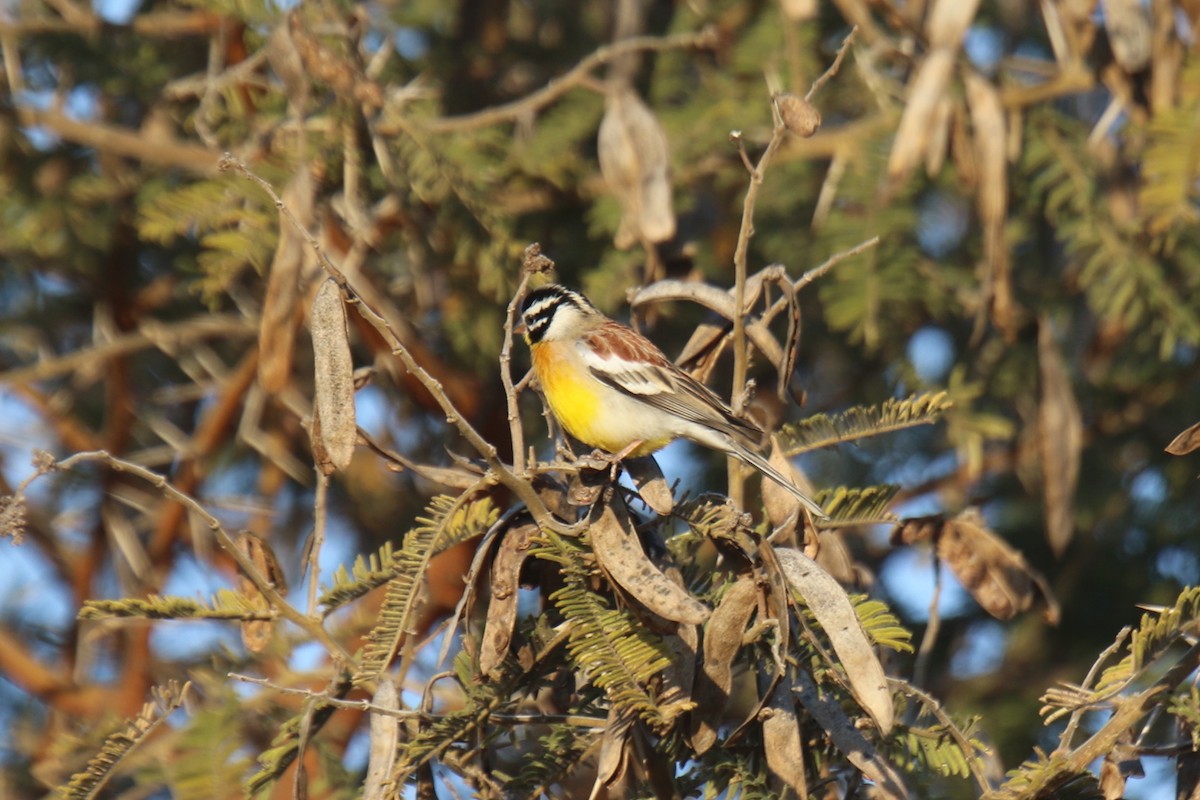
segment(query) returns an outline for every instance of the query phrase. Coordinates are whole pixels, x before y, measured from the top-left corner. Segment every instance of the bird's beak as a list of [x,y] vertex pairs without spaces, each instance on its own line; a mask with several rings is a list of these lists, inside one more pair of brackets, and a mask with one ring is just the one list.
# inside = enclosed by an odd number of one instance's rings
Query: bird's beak
[[522,319],[517,324],[513,329],[513,332],[518,335],[522,335],[522,336],[526,333],[527,329],[526,325]]

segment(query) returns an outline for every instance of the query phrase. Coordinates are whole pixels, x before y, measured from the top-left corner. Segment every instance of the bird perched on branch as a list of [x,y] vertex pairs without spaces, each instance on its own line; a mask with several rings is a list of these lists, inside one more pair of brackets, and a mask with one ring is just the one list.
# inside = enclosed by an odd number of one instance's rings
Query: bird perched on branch
[[568,433],[588,446],[599,448],[620,457],[647,455],[681,437],[741,459],[792,493],[811,513],[825,519],[825,511],[755,451],[765,434],[755,424],[739,418],[715,393],[672,363],[653,343],[632,329],[605,316],[582,295],[558,285],[547,285],[531,291],[523,301],[520,327],[531,350],[533,368],[552,412]]

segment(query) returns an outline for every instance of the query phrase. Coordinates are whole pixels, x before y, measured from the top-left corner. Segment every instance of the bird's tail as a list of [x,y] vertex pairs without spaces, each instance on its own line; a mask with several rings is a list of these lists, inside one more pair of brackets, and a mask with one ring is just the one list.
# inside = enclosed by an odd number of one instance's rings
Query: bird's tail
[[794,495],[813,515],[820,519],[828,519],[828,515],[821,506],[801,491],[791,480],[776,469],[764,458],[740,443],[730,439],[730,451],[738,458],[750,465]]

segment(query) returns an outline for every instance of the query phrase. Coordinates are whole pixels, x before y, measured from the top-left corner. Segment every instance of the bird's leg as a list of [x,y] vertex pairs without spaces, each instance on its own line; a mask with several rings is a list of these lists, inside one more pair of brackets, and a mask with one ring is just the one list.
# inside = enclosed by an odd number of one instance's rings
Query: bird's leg
[[628,444],[617,453],[610,455],[609,458],[611,460],[610,479],[615,482],[617,478],[621,462],[645,443],[643,439],[636,439]]

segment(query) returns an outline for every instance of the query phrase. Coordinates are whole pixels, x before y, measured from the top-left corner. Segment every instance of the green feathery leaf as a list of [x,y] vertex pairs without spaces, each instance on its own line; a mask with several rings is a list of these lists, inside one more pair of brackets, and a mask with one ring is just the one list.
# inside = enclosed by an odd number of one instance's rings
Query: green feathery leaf
[[122,729],[110,735],[98,753],[90,759],[84,769],[72,776],[68,783],[58,788],[58,796],[72,800],[90,800],[98,795],[119,764],[137,747],[174,711],[182,705],[191,682],[180,685],[172,681],[165,685],[152,689],[152,700],[144,705],[141,713]]
[[188,598],[169,596],[150,595],[145,598],[127,598],[107,600],[86,600],[76,616],[81,620],[89,620],[117,618],[238,620],[274,620],[277,616],[276,612],[255,606],[239,593],[225,589],[219,590],[208,605]]
[[857,406],[837,414],[816,414],[804,420],[784,426],[779,434],[780,444],[788,456],[838,444],[936,422],[952,404],[945,391],[926,393],[903,399],[889,399],[881,405]]
[[468,499],[465,495],[457,498],[440,494],[432,500],[426,511],[428,516],[417,520],[419,524],[406,535],[401,551],[394,557],[392,575],[388,583],[387,595],[379,613],[379,621],[369,635],[354,679],[356,683],[373,679],[386,669],[408,632],[422,596],[421,586],[429,561],[443,543],[461,541],[484,532],[498,519],[499,513],[490,498]]
[[898,518],[887,509],[899,489],[897,485],[879,485],[867,487],[839,487],[819,492],[815,498],[829,516],[829,520],[822,523],[822,527],[843,527],[873,524],[889,524],[897,522]]
[[612,608],[607,600],[590,587],[594,569],[585,560],[586,540],[571,540],[546,531],[531,552],[536,556],[559,564],[565,585],[549,597],[569,623],[568,652],[576,665],[592,683],[604,691],[613,705],[637,714],[655,729],[665,730],[677,716],[691,707],[690,701],[680,698],[664,699],[655,695],[648,685],[651,679],[670,665],[670,654],[659,637],[627,611]]
[[1138,629],[1133,632],[1127,646],[1127,653],[1120,661],[1104,670],[1096,684],[1095,690],[1097,694],[1103,696],[1119,690],[1129,681],[1135,678],[1143,667],[1154,660],[1190,628],[1193,633],[1200,618],[1200,587],[1187,587],[1181,593],[1173,606],[1160,612],[1148,612],[1143,615]]
[[865,595],[851,596],[857,616],[864,629],[876,645],[903,652],[913,652],[913,647],[911,643],[912,633],[901,624],[899,620],[886,604],[879,600],[872,599]]

